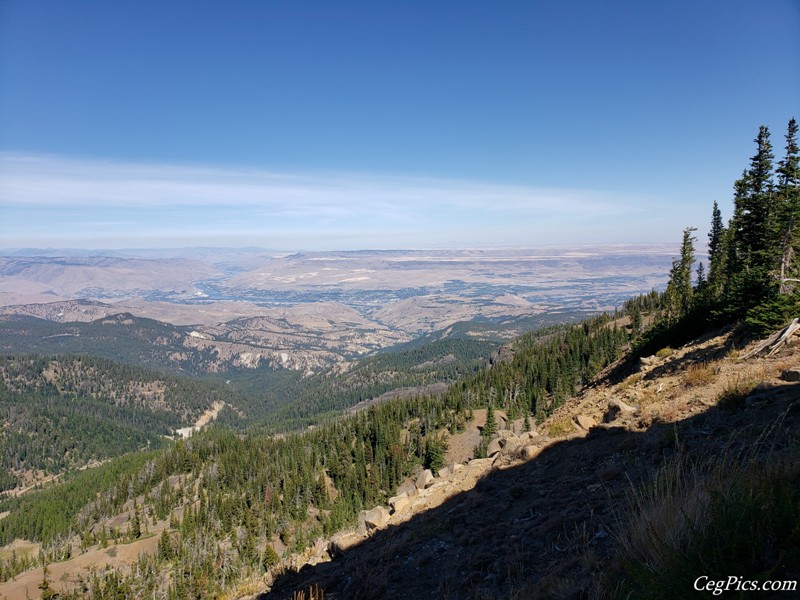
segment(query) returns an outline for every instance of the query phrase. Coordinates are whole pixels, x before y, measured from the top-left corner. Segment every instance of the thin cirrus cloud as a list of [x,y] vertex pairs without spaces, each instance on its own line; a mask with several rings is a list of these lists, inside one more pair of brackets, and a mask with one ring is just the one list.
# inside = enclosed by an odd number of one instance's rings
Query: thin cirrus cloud
[[435,178],[325,172],[285,173],[261,169],[142,164],[5,153],[0,156],[0,210],[3,214],[4,247],[66,243],[90,247],[114,241],[132,246],[211,242],[242,245],[266,241],[285,245],[286,249],[324,247],[331,249],[421,245],[508,244],[530,242],[533,236],[552,243],[553,226],[577,234],[608,220],[610,224],[622,214],[635,210],[632,202],[597,191],[543,188]]

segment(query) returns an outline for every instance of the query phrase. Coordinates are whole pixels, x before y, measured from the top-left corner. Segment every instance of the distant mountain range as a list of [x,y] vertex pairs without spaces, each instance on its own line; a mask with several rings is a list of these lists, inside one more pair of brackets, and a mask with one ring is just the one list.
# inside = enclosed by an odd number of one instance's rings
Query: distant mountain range
[[26,316],[62,323],[94,321],[122,313],[189,329],[171,330],[160,350],[153,350],[154,356],[170,356],[169,362],[191,362],[195,354],[211,351],[219,362],[246,367],[262,364],[304,370],[318,368],[438,332],[456,332],[484,339],[507,339],[543,322],[612,309],[629,296],[665,285],[674,252],[672,247],[619,245],[520,249],[416,250],[294,253],[203,248],[180,250],[110,251],[103,256],[96,251],[23,251],[0,258],[0,302],[2,318]]

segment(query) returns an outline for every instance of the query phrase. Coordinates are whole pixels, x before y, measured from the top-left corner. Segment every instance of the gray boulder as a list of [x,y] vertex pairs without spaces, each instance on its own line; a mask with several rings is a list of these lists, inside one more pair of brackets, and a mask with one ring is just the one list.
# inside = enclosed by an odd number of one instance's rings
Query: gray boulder
[[623,416],[630,415],[636,412],[636,408],[629,405],[620,400],[615,398],[610,400],[608,403],[607,409],[604,415],[604,421],[608,423],[613,421]]
[[417,477],[416,484],[416,489],[421,490],[425,489],[433,485],[434,481],[434,477],[430,469],[426,469]]
[[499,453],[502,449],[501,441],[499,438],[491,441],[487,448],[487,456],[491,457],[492,456]]

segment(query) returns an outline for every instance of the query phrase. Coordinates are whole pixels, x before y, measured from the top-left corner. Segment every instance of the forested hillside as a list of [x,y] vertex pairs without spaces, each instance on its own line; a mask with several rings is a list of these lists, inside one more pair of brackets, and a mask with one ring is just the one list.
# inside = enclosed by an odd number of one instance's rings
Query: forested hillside
[[[353,523],[360,510],[384,501],[416,465],[430,466],[441,457],[441,431],[460,432],[474,408],[491,405],[524,414],[550,412],[579,384],[616,357],[627,335],[604,316],[579,325],[554,328],[519,340],[511,364],[500,361],[470,376],[443,395],[388,401],[303,433],[277,437],[254,433],[242,437],[216,427],[162,451],[137,470],[133,464],[125,477],[102,484],[85,472],[68,482],[71,497],[101,495],[83,508],[79,502],[55,510],[46,508],[64,496],[48,491],[0,505],[11,513],[0,522],[0,538],[5,544],[17,537],[44,542],[43,557],[57,557],[72,553],[69,539],[76,534],[87,548],[111,539],[133,541],[144,535],[145,525],[163,532],[158,552],[145,560],[136,576],[98,580],[92,588],[93,597],[148,595],[160,589],[170,598],[205,597],[218,593],[230,582],[261,571],[275,560],[274,549],[300,550],[313,539]],[[421,366],[441,352],[410,351],[403,360]],[[123,510],[126,518],[114,529],[108,524],[109,516]],[[377,359],[377,363],[396,364],[397,356]],[[169,576],[174,569],[181,569],[182,577]],[[9,577],[16,567],[5,565]],[[217,567],[222,561],[228,566],[222,571]]]
[[281,385],[273,386],[267,394],[276,410],[270,412],[263,419],[271,430],[290,430],[319,422],[361,403],[391,392],[404,397],[431,395],[430,387],[442,389],[485,366],[500,344],[481,340],[446,338],[404,350],[384,352],[341,367],[333,368],[307,378],[294,378]]
[[236,395],[221,385],[185,378],[171,377],[93,357],[68,357],[48,358],[21,355],[0,357],[0,423],[0,489],[10,489],[37,473],[52,474],[141,449],[162,447],[166,436],[174,436],[174,430],[194,423],[201,414],[216,402],[236,403]]
[[26,316],[6,316],[0,320],[0,347],[6,353],[21,353],[47,355],[60,354],[90,355],[134,366],[175,374],[201,375],[207,373],[207,365],[215,359],[211,349],[185,348],[182,343],[188,331],[186,327],[177,327],[163,322],[121,313],[89,322],[62,323]]

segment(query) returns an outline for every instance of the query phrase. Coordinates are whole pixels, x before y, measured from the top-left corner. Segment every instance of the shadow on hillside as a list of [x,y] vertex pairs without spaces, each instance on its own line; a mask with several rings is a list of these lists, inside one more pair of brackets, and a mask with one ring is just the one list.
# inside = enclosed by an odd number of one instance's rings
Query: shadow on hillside
[[[645,375],[644,380],[654,380],[664,375],[671,374],[680,369],[680,365],[695,364],[700,364],[722,359],[737,347],[741,347],[744,343],[743,333],[725,336],[724,342],[705,348],[699,348],[679,357],[674,356],[657,365]],[[600,379],[588,387],[606,384],[616,385],[622,382],[630,376],[640,372],[641,368],[640,357],[631,355],[612,368]],[[695,344],[701,344],[717,337],[730,333],[732,328],[729,326],[703,335],[690,343]]]
[[595,428],[585,437],[555,443],[531,461],[513,467],[492,469],[474,489],[454,496],[439,507],[415,516],[408,522],[382,530],[330,562],[302,568],[299,572],[286,574],[260,599],[290,599],[294,593],[316,585],[325,592],[324,600],[394,599],[589,598],[602,586],[610,586],[622,573],[615,559],[616,538],[624,534],[625,509],[632,486],[647,482],[664,462],[680,452],[690,456],[711,456],[723,452],[748,451],[765,430],[775,429],[763,451],[774,451],[791,445],[791,437],[800,431],[800,385],[790,384],[771,389],[771,394],[734,406],[718,406],[676,423],[656,423],[642,433],[630,432],[612,424]]

